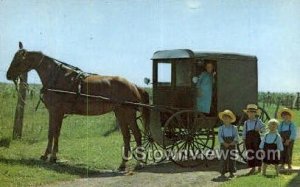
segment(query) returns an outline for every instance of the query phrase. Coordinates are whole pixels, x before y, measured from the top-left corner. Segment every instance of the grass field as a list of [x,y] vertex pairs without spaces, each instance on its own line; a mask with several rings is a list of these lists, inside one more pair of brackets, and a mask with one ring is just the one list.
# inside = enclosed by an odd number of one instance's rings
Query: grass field
[[[122,138],[120,132],[113,130],[115,126],[115,119],[113,114],[109,114],[96,117],[74,116],[69,116],[64,121],[60,141],[60,149],[58,157],[63,161],[58,164],[52,164],[43,162],[39,158],[46,148],[47,142],[48,119],[47,112],[42,103],[36,113],[34,109],[38,101],[38,95],[36,94],[28,98],[26,105],[23,134],[22,139],[17,141],[11,141],[14,114],[16,103],[16,93],[12,85],[0,84],[0,145],[0,186],[23,186],[45,184],[50,183],[55,181],[70,180],[77,178],[97,175],[102,169],[115,169],[119,166],[121,159]],[[291,183],[300,182],[300,177],[295,173],[291,175],[282,175],[277,178],[266,178],[259,175],[248,177],[240,177],[234,180],[224,183],[224,186],[239,186],[247,184],[247,186],[286,186]],[[298,140],[295,145],[294,158],[294,164],[300,166],[300,145]],[[297,112],[296,124],[300,125],[300,112]],[[269,107],[270,112],[273,116],[274,107]],[[5,147],[7,140],[10,144],[9,147]],[[38,86],[33,87],[38,94]]]
[[[60,152],[59,157],[67,162],[60,164],[54,165],[40,161],[39,158],[44,151],[47,144],[48,116],[47,112],[42,103],[36,113],[34,110],[38,100],[36,94],[32,99],[28,99],[26,104],[23,134],[22,140],[16,141],[11,141],[8,149],[2,145],[0,148],[0,186],[22,186],[43,184],[59,180],[68,180],[84,176],[96,175],[99,169],[116,169],[120,163],[121,159],[122,138],[119,132],[114,132],[110,133],[115,126],[115,119],[113,114],[104,115],[100,117],[70,116],[65,119],[62,128],[60,143]],[[0,116],[0,140],[10,140],[12,135],[13,121],[16,102],[16,97],[14,89],[12,85],[1,85],[0,103],[1,107]]]

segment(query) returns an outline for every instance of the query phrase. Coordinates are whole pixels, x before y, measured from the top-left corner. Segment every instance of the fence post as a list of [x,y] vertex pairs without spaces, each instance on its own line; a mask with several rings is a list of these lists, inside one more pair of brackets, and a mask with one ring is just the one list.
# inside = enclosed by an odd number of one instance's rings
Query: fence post
[[278,111],[281,103],[282,101],[280,97],[277,97],[276,108],[274,114],[274,118],[278,118],[280,116],[277,116]]
[[295,107],[298,111],[300,108],[300,92],[297,92],[295,104],[294,108]]
[[16,106],[14,122],[13,133],[13,139],[19,139],[22,137],[23,121],[24,111],[25,107],[26,93],[27,75],[27,73],[25,73],[20,76],[21,81],[19,85],[17,85],[18,87],[18,92],[19,90],[18,97],[17,106]]

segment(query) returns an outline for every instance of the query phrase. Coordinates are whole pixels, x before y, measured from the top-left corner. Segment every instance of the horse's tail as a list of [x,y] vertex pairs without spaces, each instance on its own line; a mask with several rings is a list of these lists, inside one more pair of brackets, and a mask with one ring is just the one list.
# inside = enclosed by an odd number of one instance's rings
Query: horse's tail
[[[141,107],[140,111],[141,113],[143,124],[146,131],[150,130],[149,129],[150,121],[150,111],[149,109],[145,107]],[[148,104],[150,103],[149,99],[149,95],[146,90],[139,87],[137,87],[141,97],[141,102],[144,104]]]

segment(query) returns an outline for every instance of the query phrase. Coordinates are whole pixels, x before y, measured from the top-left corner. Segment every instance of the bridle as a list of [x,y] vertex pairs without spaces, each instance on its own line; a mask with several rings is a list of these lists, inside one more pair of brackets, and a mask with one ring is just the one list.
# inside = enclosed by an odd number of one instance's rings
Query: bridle
[[[38,69],[42,64],[45,58],[46,57],[56,62],[57,68],[66,67],[67,67],[78,73],[78,74],[76,77],[76,79],[80,79],[82,75],[83,76],[88,75],[88,73],[81,72],[83,71],[77,67],[71,65],[53,58],[45,55],[42,53],[40,54],[42,55],[37,65],[27,69]],[[42,86],[44,87],[40,90],[40,98],[36,106],[35,111],[37,110],[41,101],[44,102],[42,96],[43,95],[45,91],[51,91],[53,83],[54,84],[55,84],[57,76],[57,73],[60,71],[54,71],[55,74],[51,76],[53,78],[49,80],[49,85],[46,87]],[[14,81],[17,92],[20,94],[18,89],[18,85],[22,84],[26,84],[24,82],[20,81],[20,74],[19,77],[18,75]],[[27,51],[24,51],[23,55],[22,53],[22,61],[25,61],[27,56]],[[80,93],[80,85],[79,83],[78,90],[76,93],[78,96]],[[29,85],[27,83],[26,85],[26,89],[29,89]],[[24,103],[25,103],[25,99],[21,98]]]
[[[29,85],[27,83],[23,82],[20,76],[21,75],[17,76],[13,81],[15,86],[15,88],[18,94],[20,94],[19,92],[18,85],[20,85],[20,83],[25,84],[23,85],[27,88],[25,89],[29,89]],[[35,68],[39,68],[43,61],[45,57],[45,56],[43,53],[42,56],[38,64]],[[24,55],[23,53],[22,58],[23,62],[25,60],[27,55],[27,51],[25,50],[24,51]],[[21,100],[25,103],[25,101],[21,96]]]

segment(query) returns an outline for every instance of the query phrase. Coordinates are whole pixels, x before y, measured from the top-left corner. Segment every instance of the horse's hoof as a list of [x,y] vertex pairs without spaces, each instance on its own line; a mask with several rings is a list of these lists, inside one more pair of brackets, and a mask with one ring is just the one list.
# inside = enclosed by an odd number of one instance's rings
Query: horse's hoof
[[144,164],[140,163],[136,165],[134,169],[136,170],[140,170],[144,168]]
[[120,165],[118,169],[118,171],[121,171],[122,172],[126,170],[126,166],[124,165]]
[[49,158],[46,156],[42,155],[40,158],[41,160],[45,161]]
[[56,163],[57,162],[57,158],[55,158],[51,157],[50,159],[50,163]]

